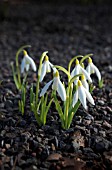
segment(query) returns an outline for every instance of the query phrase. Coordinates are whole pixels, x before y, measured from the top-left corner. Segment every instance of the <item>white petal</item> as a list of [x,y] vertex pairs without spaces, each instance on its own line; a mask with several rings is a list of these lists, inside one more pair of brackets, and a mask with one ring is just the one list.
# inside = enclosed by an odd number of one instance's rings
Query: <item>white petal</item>
[[46,74],[46,63],[45,61],[42,65],[42,68],[40,77],[40,81],[41,83],[44,78]]
[[76,91],[73,98],[73,102],[72,106],[74,107],[78,100],[78,90],[76,90]]
[[88,90],[84,89],[86,94],[86,96],[89,102],[93,105],[95,105],[93,97],[91,95]]
[[59,81],[59,77],[54,77],[53,82],[52,88],[53,90],[57,90]]
[[25,65],[26,71],[30,70],[29,69],[30,65],[28,64]]
[[72,79],[75,75],[79,74],[80,67],[78,66],[80,65],[76,65],[74,69],[72,70],[71,75]]
[[51,72],[51,68],[49,62],[50,61],[46,61],[46,72]]
[[99,70],[92,62],[92,66],[97,76],[99,81],[101,80],[101,75]]
[[92,81],[92,80],[88,72],[80,66],[80,68],[83,74],[85,75],[86,79],[88,79],[91,83]]
[[86,70],[90,76],[91,73],[90,68],[90,64],[88,64],[87,68],[86,66]]
[[93,63],[90,63],[90,74],[96,73],[95,72],[95,71],[93,67]]
[[86,97],[85,91],[83,86],[79,86],[81,87],[78,87],[78,95],[79,99],[81,102],[84,108],[87,110]]
[[53,75],[54,74],[58,71],[55,67],[52,67],[53,71]]
[[21,73],[24,73],[25,65],[25,56],[22,60],[21,67]]
[[74,84],[77,85],[79,78],[78,76],[74,81]]
[[60,80],[59,79],[57,91],[62,100],[62,101],[66,101],[66,92],[64,86]]
[[45,85],[40,94],[40,97],[44,95],[53,81],[52,79],[51,81],[50,81]]
[[49,65],[53,68],[53,64],[49,61]]
[[36,65],[32,58],[27,55],[28,56],[24,56],[26,57],[26,61],[30,64],[31,64],[32,69],[35,71],[36,71]]
[[71,78],[75,77],[74,76],[74,73],[76,68],[74,68],[71,73]]
[[86,80],[82,80],[82,82],[81,80],[82,84],[84,87],[85,88],[89,91],[89,86]]

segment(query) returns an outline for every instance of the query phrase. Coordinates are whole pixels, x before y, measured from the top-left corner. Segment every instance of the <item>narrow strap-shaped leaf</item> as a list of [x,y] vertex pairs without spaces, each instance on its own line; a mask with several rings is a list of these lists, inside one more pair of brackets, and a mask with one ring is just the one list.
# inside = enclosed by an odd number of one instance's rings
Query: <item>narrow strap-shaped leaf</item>
[[46,108],[43,118],[43,124],[45,125],[46,124],[46,120],[47,114],[51,105],[53,101],[53,98],[52,98],[49,103],[47,107]]
[[17,89],[19,90],[20,89],[20,85],[17,78],[16,73],[15,73],[13,64],[11,64],[13,76],[14,81]]
[[68,128],[69,128],[75,113],[76,113],[80,105],[80,101],[78,101],[74,107],[73,107],[69,110],[68,123]]
[[42,124],[39,116],[38,113],[35,113],[35,117],[37,122],[40,127],[41,125]]
[[57,110],[59,115],[62,122],[64,122],[64,117],[63,112],[58,100],[57,99],[55,95],[54,96],[54,100],[56,108],[56,110]]

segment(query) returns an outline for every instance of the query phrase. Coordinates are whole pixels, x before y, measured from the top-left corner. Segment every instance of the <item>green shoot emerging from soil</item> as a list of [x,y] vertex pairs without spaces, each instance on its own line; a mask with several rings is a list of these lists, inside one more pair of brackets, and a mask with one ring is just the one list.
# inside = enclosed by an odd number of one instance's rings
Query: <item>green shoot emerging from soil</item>
[[[87,100],[93,105],[95,105],[94,100],[91,94],[95,88],[92,81],[91,74],[96,73],[98,80],[99,88],[103,87],[103,83],[99,69],[94,65],[91,58],[92,54],[87,54],[89,55],[83,56],[79,55],[72,58],[68,65],[68,70],[60,66],[56,65],[56,66],[51,63],[47,54],[49,52],[47,51],[41,54],[38,70],[36,83],[32,83],[30,87],[28,85],[27,79],[29,68],[31,65],[33,71],[37,71],[35,62],[33,60],[27,53],[24,49],[25,48],[30,46],[22,46],[18,51],[16,55],[16,68],[15,70],[13,64],[12,66],[13,76],[15,84],[17,88],[21,93],[21,99],[19,102],[19,110],[24,116],[25,112],[25,107],[26,103],[31,103],[30,104],[30,109],[34,114],[36,120],[39,126],[47,124],[46,123],[47,115],[51,107],[53,102],[55,103],[55,107],[59,115],[61,121],[62,127],[62,128],[67,129],[69,128],[72,122],[74,116],[78,109],[81,103],[85,110],[88,110],[87,103],[86,99]],[[40,87],[44,84],[43,81],[46,74],[52,72],[50,73],[54,76],[53,77],[50,81],[46,83],[44,87],[42,88]],[[60,77],[60,71],[64,72],[67,79],[67,83],[63,82],[62,81]],[[23,52],[24,56],[22,60],[21,67],[19,66],[18,57],[21,52]],[[26,97],[29,91],[30,91],[29,99],[27,99],[30,102],[26,102]],[[88,64],[86,68],[84,63],[86,59],[87,61],[88,59]],[[51,85],[52,87],[51,94],[48,90]],[[73,69],[72,65],[75,61],[75,66]],[[71,70],[72,67],[72,72]]]

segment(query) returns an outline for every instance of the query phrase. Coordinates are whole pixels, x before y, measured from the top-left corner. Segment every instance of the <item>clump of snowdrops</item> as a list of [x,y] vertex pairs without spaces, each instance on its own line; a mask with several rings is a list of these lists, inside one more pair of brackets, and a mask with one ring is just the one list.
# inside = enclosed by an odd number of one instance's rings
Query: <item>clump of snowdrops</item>
[[[68,65],[68,70],[63,67],[58,65],[54,65],[49,61],[48,52],[48,51],[42,53],[39,64],[37,67],[34,61],[29,55],[25,49],[31,46],[27,45],[23,46],[17,51],[16,56],[16,64],[15,69],[13,64],[11,64],[12,68],[14,81],[17,88],[20,93],[21,91],[21,98],[19,101],[19,110],[24,116],[25,112],[26,100],[26,95],[30,90],[30,95],[29,99],[30,103],[30,109],[34,114],[37,122],[39,126],[47,124],[46,123],[46,118],[52,103],[53,102],[55,103],[55,107],[59,115],[61,121],[62,127],[62,128],[67,129],[69,128],[72,122],[72,120],[80,105],[82,104],[83,108],[87,110],[88,108],[87,103],[87,99],[92,105],[96,105],[95,104],[94,100],[91,94],[95,87],[94,88],[92,77],[91,79],[91,74],[95,73],[98,78],[98,84],[100,88],[102,87],[103,83],[99,69],[95,66],[91,58],[92,54],[88,54],[85,56],[80,55],[78,56],[73,57],[70,61]],[[28,84],[27,77],[30,70],[30,66],[31,67],[33,71],[37,73],[37,78],[36,85],[32,83],[29,90],[28,88]],[[42,87],[43,82],[45,77],[48,72],[52,75],[52,79],[48,82],[46,83],[44,87]],[[63,82],[61,78],[60,77],[60,71],[64,72],[66,74],[67,78],[67,83]],[[21,62],[21,64],[19,64],[20,59],[19,58],[20,53],[23,53],[23,58]],[[88,65],[87,64],[86,68],[84,63],[87,59]],[[50,94],[48,90],[51,86],[51,92]],[[75,63],[75,67],[73,69],[73,63]],[[35,89],[34,86],[36,86],[37,87]]]

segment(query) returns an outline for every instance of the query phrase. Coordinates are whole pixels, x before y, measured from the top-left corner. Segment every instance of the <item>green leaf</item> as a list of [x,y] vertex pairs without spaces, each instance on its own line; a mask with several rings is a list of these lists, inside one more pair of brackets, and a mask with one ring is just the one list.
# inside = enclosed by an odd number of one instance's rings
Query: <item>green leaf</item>
[[19,110],[22,114],[23,116],[24,114],[24,106],[23,101],[19,100]]
[[17,78],[14,68],[13,63],[11,63],[11,65],[13,76],[14,81],[17,89],[19,90],[20,89],[20,85]]
[[26,96],[26,88],[23,84],[22,86],[22,89],[21,94],[22,92],[21,97],[22,95],[22,101],[25,106]]
[[52,98],[49,103],[45,110],[43,118],[44,118],[43,121],[43,125],[47,124],[46,123],[46,120],[47,114],[51,105],[53,101],[53,98]]
[[54,96],[54,104],[55,102],[56,110],[57,110],[60,117],[62,124],[64,121],[64,117],[61,106],[60,106],[59,102],[54,94],[53,98]]
[[99,81],[99,88],[102,88],[103,86],[103,79]]
[[34,113],[36,114],[34,114],[37,122],[40,127],[41,125],[42,124],[39,116],[37,112]]
[[30,104],[33,103],[34,96],[33,89],[33,84],[30,89]]
[[68,129],[70,127],[71,123],[75,113],[76,113],[80,105],[80,101],[78,101],[75,106],[70,108],[69,112],[68,116],[69,114],[68,119]]

